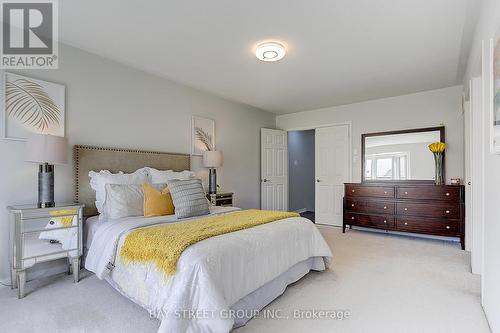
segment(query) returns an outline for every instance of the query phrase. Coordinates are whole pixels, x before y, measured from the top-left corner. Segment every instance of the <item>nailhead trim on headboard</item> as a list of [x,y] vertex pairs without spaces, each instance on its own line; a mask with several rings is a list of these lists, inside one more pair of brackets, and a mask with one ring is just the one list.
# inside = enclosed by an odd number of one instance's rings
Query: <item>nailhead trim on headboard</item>
[[191,167],[190,155],[186,154],[178,153],[172,153],[153,151],[133,149],[114,148],[108,147],[101,147],[85,145],[75,145],[73,148],[75,185],[74,192],[75,201],[78,202],[80,201],[80,172],[79,168],[80,164],[80,152],[83,150],[96,150],[100,151],[121,152],[126,152],[143,154],[152,155],[166,155],[183,156],[187,158],[188,169]]

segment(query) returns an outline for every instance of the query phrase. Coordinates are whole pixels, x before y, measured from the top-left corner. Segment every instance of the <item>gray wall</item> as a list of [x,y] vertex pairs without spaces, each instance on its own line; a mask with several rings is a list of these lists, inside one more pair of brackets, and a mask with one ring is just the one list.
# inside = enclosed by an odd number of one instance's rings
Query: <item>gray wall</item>
[[[71,145],[80,144],[153,150],[171,152],[189,153],[191,138],[191,115],[198,115],[214,119],[216,123],[216,145],[224,154],[224,165],[218,172],[218,181],[224,190],[235,191],[235,204],[244,208],[258,208],[260,204],[260,127],[275,128],[275,118],[273,114],[248,106],[236,103],[181,85],[160,77],[102,58],[72,47],[60,45],[60,69],[54,70],[12,71],[17,73],[66,85],[66,135]],[[24,162],[24,142],[5,140],[0,139],[0,174],[4,175],[0,180],[0,280],[4,281],[9,277],[8,252],[8,216],[5,206],[13,204],[32,203],[37,201],[37,165]],[[72,162],[65,166],[56,166],[55,195],[57,201],[69,201],[73,199],[73,173]],[[207,171],[201,167],[201,157],[193,157],[193,169],[206,181]]]
[[315,185],[314,181],[315,173],[315,130],[307,130],[305,131],[292,131],[288,132],[288,146],[289,178],[289,210],[294,210],[305,209],[309,211],[314,211],[315,207]]
[[277,126],[282,129],[289,130],[319,127],[348,122],[352,124],[352,131],[351,136],[353,152],[352,171],[353,181],[361,181],[361,134],[366,133],[417,128],[438,126],[442,124],[446,127],[446,141],[448,145],[446,153],[446,179],[448,183],[451,177],[463,177],[463,114],[461,106],[462,92],[463,86],[457,86],[447,88],[388,98],[381,99],[346,105],[295,113],[280,115],[276,117]]

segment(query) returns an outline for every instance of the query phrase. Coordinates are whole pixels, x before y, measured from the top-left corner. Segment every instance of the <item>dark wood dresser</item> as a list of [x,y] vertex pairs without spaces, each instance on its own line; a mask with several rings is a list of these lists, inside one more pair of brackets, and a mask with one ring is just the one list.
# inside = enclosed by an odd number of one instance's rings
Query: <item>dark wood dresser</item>
[[462,249],[464,249],[464,186],[451,185],[414,184],[346,183],[345,188],[343,219],[343,233],[347,225],[396,231],[454,237],[460,237]]

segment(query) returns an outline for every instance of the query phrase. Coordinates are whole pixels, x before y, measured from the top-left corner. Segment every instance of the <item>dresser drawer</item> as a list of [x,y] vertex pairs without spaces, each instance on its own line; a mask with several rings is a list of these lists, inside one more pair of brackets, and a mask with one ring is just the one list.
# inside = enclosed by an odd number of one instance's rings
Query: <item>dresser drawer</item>
[[395,211],[395,205],[393,202],[370,200],[364,200],[346,199],[346,210],[354,212],[365,213],[382,214],[386,214],[393,215]]
[[438,200],[460,202],[461,200],[461,186],[438,186],[428,185],[430,186],[410,187],[398,187],[396,193],[396,197],[400,199],[417,199]]
[[345,214],[345,223],[351,225],[363,226],[368,227],[373,227],[387,229],[394,229],[395,225],[395,221],[393,216],[387,216],[365,215],[350,213]]
[[374,197],[385,198],[394,198],[395,192],[394,187],[364,186],[360,186],[346,185],[346,196]]
[[450,220],[447,221],[422,218],[412,217],[402,217],[398,216],[396,219],[396,230],[399,231],[419,233],[423,233],[436,235],[447,236],[455,236],[460,234],[459,222]]
[[422,216],[440,218],[458,219],[461,217],[460,206],[458,203],[441,203],[437,202],[431,203],[398,202],[396,205],[396,215],[417,216]]

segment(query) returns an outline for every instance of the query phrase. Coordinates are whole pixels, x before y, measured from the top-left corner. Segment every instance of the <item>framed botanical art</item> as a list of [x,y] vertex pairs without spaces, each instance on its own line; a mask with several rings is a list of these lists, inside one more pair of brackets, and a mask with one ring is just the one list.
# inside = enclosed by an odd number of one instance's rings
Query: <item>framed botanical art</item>
[[494,37],[490,42],[490,82],[491,86],[490,93],[491,91],[490,102],[490,121],[491,125],[490,130],[490,152],[493,154],[500,154],[500,26]]
[[65,86],[20,75],[9,73],[4,73],[2,80],[3,103],[3,135],[5,139],[21,140],[25,140],[30,132],[49,134],[57,136],[65,136]]
[[201,117],[193,116],[192,119],[192,144],[191,155],[202,155],[203,151],[210,150],[215,150],[215,121],[211,119]]

